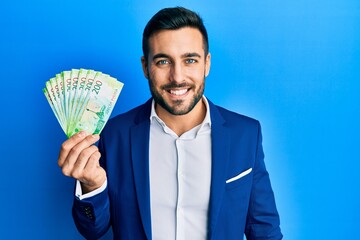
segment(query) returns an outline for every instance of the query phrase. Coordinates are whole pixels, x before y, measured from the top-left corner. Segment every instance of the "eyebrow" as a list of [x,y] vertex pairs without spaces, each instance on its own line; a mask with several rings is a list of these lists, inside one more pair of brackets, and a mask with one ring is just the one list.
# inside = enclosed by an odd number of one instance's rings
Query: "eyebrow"
[[[186,53],[181,55],[181,58],[185,58],[196,57],[201,58],[201,55],[197,53],[193,52],[194,53]],[[157,53],[159,54],[155,54],[153,57],[153,60],[155,60],[159,58],[171,58],[170,56],[164,53]]]
[[159,54],[155,54],[153,57],[153,60],[160,58],[170,58],[169,55],[162,53],[157,53]]
[[186,53],[181,56],[183,58],[196,57],[201,58],[201,55],[195,52],[191,53]]

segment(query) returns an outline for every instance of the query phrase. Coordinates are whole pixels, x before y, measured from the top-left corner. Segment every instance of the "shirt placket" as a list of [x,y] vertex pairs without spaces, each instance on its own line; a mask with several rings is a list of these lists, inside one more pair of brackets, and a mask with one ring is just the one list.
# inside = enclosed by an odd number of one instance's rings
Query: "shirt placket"
[[178,190],[176,206],[176,240],[185,240],[184,231],[184,224],[185,226],[184,217],[184,187],[183,189],[184,183],[184,175],[183,163],[184,159],[183,148],[183,144],[182,140],[178,138],[175,142],[176,146],[177,156],[177,188]]

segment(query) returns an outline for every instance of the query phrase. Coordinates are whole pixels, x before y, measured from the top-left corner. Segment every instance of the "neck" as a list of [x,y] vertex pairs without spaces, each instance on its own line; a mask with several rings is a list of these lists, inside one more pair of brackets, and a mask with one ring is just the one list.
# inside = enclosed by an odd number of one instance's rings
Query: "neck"
[[175,115],[170,113],[160,106],[161,105],[156,104],[155,108],[156,112],[160,119],[162,119],[167,126],[179,136],[193,128],[198,125],[202,123],[205,117],[206,113],[206,107],[204,102],[202,98],[189,113],[182,115]]

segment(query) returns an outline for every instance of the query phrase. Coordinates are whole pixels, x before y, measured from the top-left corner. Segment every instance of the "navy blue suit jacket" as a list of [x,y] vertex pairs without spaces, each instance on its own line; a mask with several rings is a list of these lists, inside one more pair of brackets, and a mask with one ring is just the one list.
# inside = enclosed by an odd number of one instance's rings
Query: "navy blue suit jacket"
[[[208,239],[217,240],[225,240],[242,239],[245,232],[247,239],[282,239],[279,223],[279,218],[267,170],[265,168],[260,125],[258,121],[235,113],[214,105],[209,101],[211,117],[212,159],[211,186],[208,220]],[[99,148],[102,155],[101,162],[107,173],[108,183],[106,190],[95,196],[81,201],[75,198],[73,209],[73,216],[78,230],[88,239],[97,239],[102,235],[112,226],[114,239],[152,239],[151,232],[149,168],[149,137],[151,102],[151,98],[148,102],[128,112],[111,119],[103,131],[99,144]],[[237,180],[227,183],[225,181],[236,176],[252,167],[252,172]]]

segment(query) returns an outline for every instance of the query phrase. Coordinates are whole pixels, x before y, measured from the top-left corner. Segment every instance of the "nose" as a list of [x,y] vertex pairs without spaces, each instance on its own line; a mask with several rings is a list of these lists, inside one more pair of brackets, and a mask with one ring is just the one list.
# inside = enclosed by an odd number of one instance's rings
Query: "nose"
[[181,64],[177,63],[173,63],[171,66],[170,73],[170,80],[171,82],[175,82],[179,83],[183,81],[183,70]]

